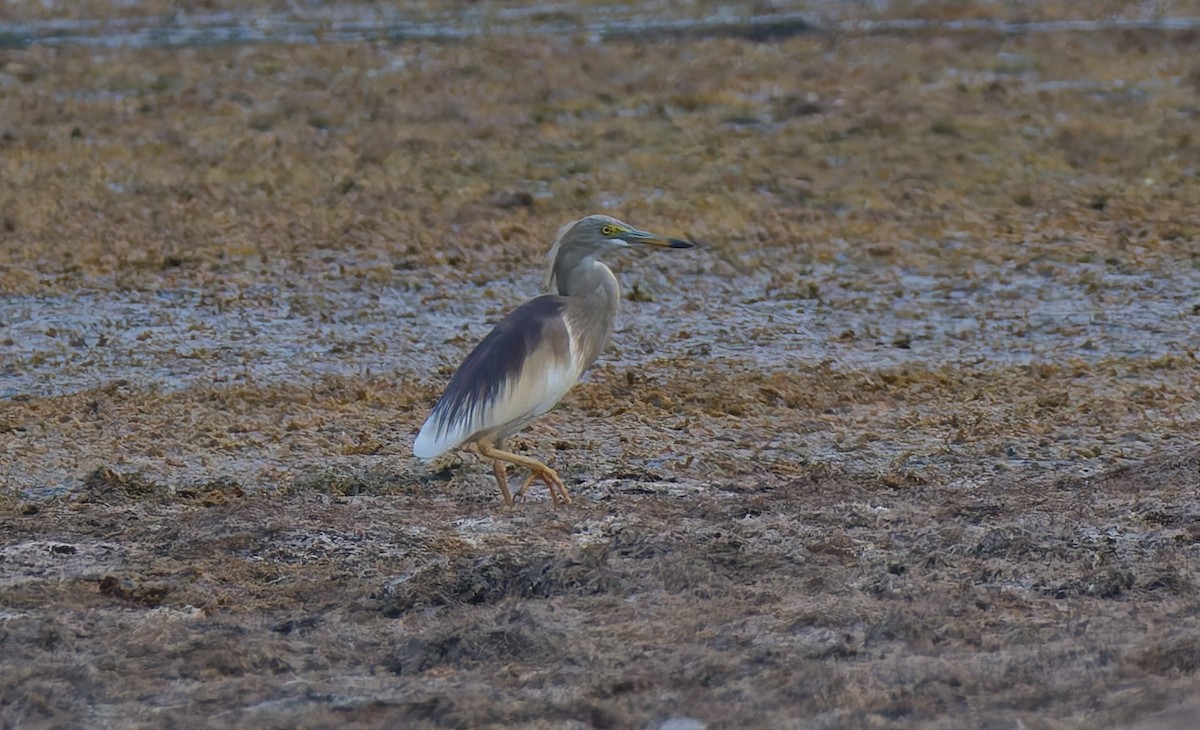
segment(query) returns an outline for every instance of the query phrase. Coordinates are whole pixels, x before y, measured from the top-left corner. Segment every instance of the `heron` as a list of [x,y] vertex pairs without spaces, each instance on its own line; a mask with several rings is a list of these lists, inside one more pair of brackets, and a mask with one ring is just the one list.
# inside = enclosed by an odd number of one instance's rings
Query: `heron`
[[563,479],[551,468],[537,459],[504,450],[502,442],[554,407],[597,359],[610,339],[621,299],[617,277],[596,257],[608,251],[636,246],[690,249],[693,243],[644,231],[609,216],[591,215],[561,227],[547,256],[543,289],[548,293],[532,298],[513,310],[483,338],[457,369],[414,440],[413,455],[428,460],[471,443],[482,458],[491,460],[494,474],[507,508],[515,503],[508,484],[507,463],[530,470],[516,497],[523,497],[534,480],[540,478],[548,488],[553,506],[572,503]]

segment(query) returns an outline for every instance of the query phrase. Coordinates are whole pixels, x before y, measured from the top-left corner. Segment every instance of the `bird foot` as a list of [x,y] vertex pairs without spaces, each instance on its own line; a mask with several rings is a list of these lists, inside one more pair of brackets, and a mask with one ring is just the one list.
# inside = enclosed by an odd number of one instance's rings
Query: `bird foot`
[[548,488],[553,505],[570,504],[572,500],[562,480],[554,470],[534,459],[502,451],[489,443],[481,442],[476,446],[483,457],[492,459],[494,473],[506,506],[511,508],[514,504],[514,496],[510,491],[507,478],[506,463],[513,463],[528,468],[531,472],[515,495],[515,497],[523,498],[534,480],[540,478]]
[[514,496],[523,499],[532,483],[539,478],[547,487],[554,507],[560,504],[569,505],[573,501],[566,489],[565,485],[555,471],[547,467],[545,471],[532,470]]

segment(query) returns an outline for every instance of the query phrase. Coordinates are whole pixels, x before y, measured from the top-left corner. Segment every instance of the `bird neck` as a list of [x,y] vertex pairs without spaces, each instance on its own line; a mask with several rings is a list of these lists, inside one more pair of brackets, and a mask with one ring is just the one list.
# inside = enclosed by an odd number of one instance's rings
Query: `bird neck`
[[559,294],[566,297],[574,297],[585,296],[600,289],[606,289],[610,283],[615,285],[615,278],[610,269],[589,254],[569,251],[562,251],[554,262],[554,281]]
[[567,298],[567,315],[578,342],[587,343],[587,351],[578,354],[581,370],[585,369],[596,360],[611,336],[620,300],[619,284],[614,274],[606,265],[588,256],[577,259],[570,268],[557,270],[555,275],[559,295]]

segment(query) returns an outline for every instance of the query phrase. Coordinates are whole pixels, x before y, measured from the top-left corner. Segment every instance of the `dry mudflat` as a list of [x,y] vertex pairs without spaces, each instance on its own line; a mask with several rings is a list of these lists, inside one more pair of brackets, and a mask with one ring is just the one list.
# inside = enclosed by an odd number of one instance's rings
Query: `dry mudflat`
[[[1079,4],[957,3],[813,4],[816,28],[784,23],[659,33],[604,33],[612,7],[558,8],[528,24],[496,11],[497,30],[454,39],[349,40],[331,20],[307,42],[132,47],[0,37],[0,727],[430,727],[1195,728],[1200,718],[1200,30],[1144,16],[1144,2],[1089,5],[1106,26],[1063,25]],[[487,467],[467,453],[423,464],[411,457],[411,439],[456,363],[504,312],[538,289],[541,258],[560,224],[595,211],[698,242],[698,249],[614,259],[627,296],[612,348],[562,404],[512,444],[550,462],[564,475],[577,503],[554,511],[543,489],[506,511]],[[135,13],[124,5],[11,4],[4,11],[29,24]],[[956,22],[965,18],[1018,23],[1002,31]],[[1179,17],[1200,16],[1193,4],[1160,7]]]

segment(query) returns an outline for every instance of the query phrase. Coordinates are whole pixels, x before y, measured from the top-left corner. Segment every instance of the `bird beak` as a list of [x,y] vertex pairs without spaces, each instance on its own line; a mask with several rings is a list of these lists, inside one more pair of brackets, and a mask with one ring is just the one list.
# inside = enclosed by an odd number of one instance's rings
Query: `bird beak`
[[641,244],[680,249],[692,248],[694,244],[684,240],[664,237],[659,235],[634,229],[627,232],[620,238],[629,244]]

